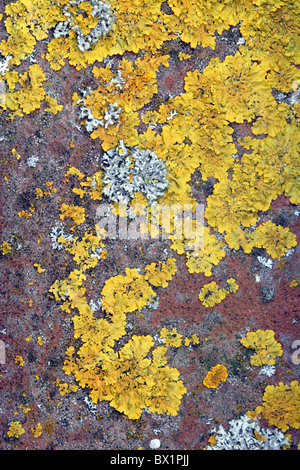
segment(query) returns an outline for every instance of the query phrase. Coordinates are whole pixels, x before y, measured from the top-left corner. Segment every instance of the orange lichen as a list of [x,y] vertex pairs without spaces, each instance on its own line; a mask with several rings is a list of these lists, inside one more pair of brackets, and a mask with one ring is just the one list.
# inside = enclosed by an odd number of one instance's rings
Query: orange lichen
[[211,388],[217,388],[221,382],[225,382],[227,378],[228,374],[227,370],[225,366],[220,364],[218,364],[212,368],[207,374],[203,381],[203,383],[206,387]]
[[62,204],[60,210],[63,214],[60,214],[60,219],[63,220],[66,218],[71,218],[74,223],[73,230],[75,225],[82,225],[85,220],[85,211],[83,207],[72,205]]

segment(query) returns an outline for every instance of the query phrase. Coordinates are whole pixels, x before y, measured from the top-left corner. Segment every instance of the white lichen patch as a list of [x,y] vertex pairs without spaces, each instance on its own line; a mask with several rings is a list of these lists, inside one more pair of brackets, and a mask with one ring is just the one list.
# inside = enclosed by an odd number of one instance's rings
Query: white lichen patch
[[160,440],[158,439],[154,439],[150,441],[150,446],[149,444],[150,449],[154,450],[159,448],[161,444]]
[[52,243],[52,249],[55,250],[60,250],[64,248],[64,244],[58,241],[59,238],[62,237],[66,240],[68,240],[71,242],[73,241],[73,237],[72,235],[68,235],[64,232],[63,227],[59,225],[55,225],[53,228],[52,226],[49,236]]
[[95,312],[101,310],[102,299],[91,299],[89,303],[89,305],[92,311]]
[[270,259],[264,258],[266,257],[258,256],[257,258],[260,263],[264,266],[270,268],[268,269],[272,269],[273,265],[273,261]]
[[283,446],[289,445],[289,440],[280,430],[276,429],[273,430],[261,428],[259,424],[244,414],[238,419],[229,421],[229,429],[227,432],[222,425],[212,431],[215,433],[215,444],[211,446],[207,445],[207,450],[281,450]]
[[36,167],[38,160],[39,162],[39,158],[40,157],[33,155],[28,158],[27,158],[26,162],[27,166],[34,168]]
[[289,100],[289,101],[292,106],[300,103],[300,80],[293,81],[291,93]]
[[[86,12],[80,8],[83,3],[81,0],[70,0],[63,10],[66,20],[58,23],[54,31],[54,36],[57,37],[68,36],[70,30],[76,31],[78,47],[81,52],[88,50],[97,43],[101,36],[106,36],[111,30],[114,23],[114,18],[109,4],[100,0],[88,0],[92,8],[92,17],[97,19],[97,23],[95,27],[91,28],[87,34],[79,25],[76,16],[83,16]],[[78,7],[76,11],[77,15],[74,12],[74,7]]]
[[264,366],[263,366],[259,373],[260,374],[265,375],[269,377],[273,376],[275,372],[275,366],[268,364]]
[[104,110],[102,119],[98,119],[94,117],[92,111],[88,107],[82,106],[80,107],[79,118],[85,119],[85,124],[86,130],[90,133],[100,126],[107,129],[109,125],[119,125],[119,116],[122,109],[115,103],[109,103],[107,107]]
[[116,103],[108,103],[106,107],[103,110],[101,119],[96,118],[93,114],[90,108],[89,108],[83,104],[86,97],[92,93],[92,89],[89,87],[85,90],[80,89],[82,97],[78,99],[76,103],[79,107],[79,118],[85,120],[84,122],[87,132],[91,133],[100,126],[107,129],[110,125],[119,127],[119,118],[122,108]]
[[5,73],[5,72],[9,70],[9,62],[12,57],[12,55],[8,55],[7,57],[0,59],[0,73],[1,75]]
[[166,166],[162,160],[152,151],[148,149],[139,149],[136,145],[135,147],[125,146],[122,140],[117,147],[106,152],[103,157],[103,182],[104,186],[103,190],[103,194],[107,196],[110,202],[114,202],[126,204],[133,199],[136,193],[142,193],[147,199],[149,203],[154,203],[157,199],[163,195],[168,185]]

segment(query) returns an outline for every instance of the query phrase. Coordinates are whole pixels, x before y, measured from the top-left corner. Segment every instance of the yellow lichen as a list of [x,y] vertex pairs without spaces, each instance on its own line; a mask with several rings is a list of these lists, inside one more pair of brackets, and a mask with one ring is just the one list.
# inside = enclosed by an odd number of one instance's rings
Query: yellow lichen
[[[46,77],[41,67],[37,64],[29,66],[28,71],[18,75],[18,73],[14,71],[5,73],[3,77],[8,85],[8,90],[6,94],[6,98],[4,102],[0,102],[0,105],[4,110],[9,109],[13,112],[9,115],[11,120],[16,116],[23,116],[23,113],[29,114],[35,110],[40,108],[40,106],[45,96],[45,92],[42,84]],[[21,87],[18,91],[16,87],[18,83]]]
[[[125,268],[125,275],[116,275],[105,281],[101,294],[101,307],[107,318],[95,318],[92,311],[85,298],[86,289],[81,285],[86,279],[86,271],[97,266],[99,256],[94,256],[102,243],[98,236],[86,232],[82,238],[65,239],[62,235],[58,239],[72,255],[79,268],[72,271],[66,279],[56,280],[50,289],[56,300],[62,301],[61,309],[68,312],[76,308],[79,313],[72,317],[74,328],[74,338],[81,338],[82,345],[75,356],[74,346],[69,347],[66,352],[66,359],[63,368],[66,374],[73,374],[79,386],[89,388],[93,402],[108,400],[112,406],[132,419],[138,419],[145,407],[154,412],[176,415],[185,388],[179,379],[179,371],[166,366],[166,348],[159,347],[152,351],[152,360],[146,357],[154,343],[150,336],[133,336],[119,352],[115,351],[114,344],[126,334],[126,313],[138,311],[157,296],[150,284],[157,286],[166,286],[176,270],[174,258],[164,263],[159,262],[157,266],[146,265],[144,275],[136,269]],[[58,383],[62,394],[76,389],[65,384]],[[67,176],[74,174],[81,179],[81,174],[76,170],[70,169]],[[63,213],[68,213],[62,204]]]
[[34,263],[34,268],[35,266],[37,270],[40,274],[41,273],[45,272],[45,268],[44,270],[41,265],[38,263]]
[[214,281],[204,285],[199,294],[198,297],[202,304],[206,307],[212,307],[216,304],[220,303],[224,299],[228,293],[235,293],[239,287],[234,278],[228,278],[227,281],[228,286],[223,289],[219,288],[218,284]]
[[63,396],[72,392],[76,392],[78,390],[78,386],[74,384],[65,383],[61,383],[59,379],[57,379],[56,384],[57,385],[59,389],[59,393]]
[[241,339],[241,343],[247,348],[254,349],[256,354],[251,356],[251,364],[258,366],[266,364],[274,365],[276,357],[282,356],[283,352],[282,348],[280,343],[276,341],[274,335],[274,331],[270,330],[262,330],[258,329],[258,330],[247,333],[245,337]]
[[22,218],[28,219],[28,218],[32,217],[32,216],[35,211],[35,209],[31,203],[30,209],[29,207],[29,211],[26,212],[25,210],[19,211],[18,214],[19,217]]
[[37,423],[37,425],[35,427],[31,428],[31,432],[32,432],[35,438],[40,437],[42,433],[43,427],[41,424],[42,423]]
[[18,438],[23,434],[25,433],[25,429],[24,429],[19,421],[14,421],[10,423],[9,428],[7,432],[8,437],[13,437]]
[[12,150],[12,153],[16,158],[18,161],[21,157],[21,156],[14,147]]
[[39,336],[37,339],[37,341],[36,341],[39,346],[40,344],[40,346],[44,344],[44,340]]
[[25,363],[25,362],[22,356],[17,355],[15,358],[15,363],[18,364],[23,367]]
[[191,344],[195,345],[200,343],[200,341],[197,335],[196,334],[192,334],[189,339],[187,336],[184,341],[184,345],[187,346],[189,346]]
[[256,240],[255,245],[260,248],[265,248],[271,257],[279,259],[286,254],[287,250],[296,246],[297,242],[296,239],[296,235],[290,232],[289,228],[285,227],[278,226],[270,221],[267,222],[258,226],[256,230],[257,236]]
[[225,256],[225,252],[223,248],[223,244],[217,240],[216,236],[210,233],[210,229],[208,227],[204,227],[204,238],[205,242],[200,250],[195,250],[191,252],[187,252],[187,266],[190,273],[204,273],[204,275],[208,277],[212,275],[212,268],[217,265]]
[[218,303],[220,303],[226,296],[226,292],[222,289],[220,289],[218,285],[215,281],[211,281],[213,282],[204,285],[200,292],[198,297],[202,304],[206,307],[211,307]]
[[[134,146],[138,144],[138,134],[136,130],[139,120],[136,111],[144,106],[152,97],[157,92],[156,77],[155,73],[161,64],[168,65],[167,56],[157,57],[146,54],[143,59],[137,59],[134,64],[130,61],[123,59],[119,67],[118,75],[114,75],[108,66],[104,68],[96,67],[93,68],[93,74],[99,81],[99,85],[97,89],[92,91],[83,99],[79,99],[77,94],[73,95],[73,100],[77,106],[87,108],[91,111],[93,117],[98,120],[99,126],[90,133],[92,139],[99,138],[102,142],[103,149],[107,150],[117,145],[121,139],[126,144]],[[118,119],[109,121],[105,119],[111,106],[118,110]],[[121,94],[118,80],[121,76],[122,81]]]
[[138,273],[136,269],[132,269],[126,268],[125,272],[126,276],[119,275],[113,277],[106,281],[102,293],[102,308],[109,313],[113,314],[131,312],[140,309],[145,306],[150,298],[157,296],[144,276]]
[[157,267],[155,262],[145,267],[145,274],[144,276],[147,281],[154,286],[161,286],[164,288],[168,286],[168,281],[170,281],[177,270],[176,266],[176,262],[175,258],[168,258],[166,263],[159,262]]
[[3,255],[5,255],[11,252],[11,246],[5,241],[4,240],[0,246],[0,250],[1,249]]
[[238,289],[239,287],[234,278],[229,278],[228,280],[227,278],[228,289],[230,293],[235,293]]
[[31,408],[27,406],[25,406],[21,404],[20,406],[19,404],[19,408],[24,412],[22,413],[27,414],[30,410],[31,412]]
[[166,329],[168,328],[163,327],[160,332],[160,338],[164,339],[165,341],[166,346],[178,347],[181,345],[182,339],[182,335],[177,332],[175,327],[171,330]]
[[268,421],[269,425],[275,426],[284,432],[291,428],[299,429],[300,425],[300,384],[295,380],[288,385],[281,382],[276,386],[272,385],[268,385],[265,390],[263,397],[263,405],[256,408],[255,415],[260,415]]
[[46,102],[48,106],[45,109],[46,112],[49,112],[55,115],[60,111],[63,109],[63,105],[58,105],[57,100],[54,98],[47,95],[45,99],[45,103]]

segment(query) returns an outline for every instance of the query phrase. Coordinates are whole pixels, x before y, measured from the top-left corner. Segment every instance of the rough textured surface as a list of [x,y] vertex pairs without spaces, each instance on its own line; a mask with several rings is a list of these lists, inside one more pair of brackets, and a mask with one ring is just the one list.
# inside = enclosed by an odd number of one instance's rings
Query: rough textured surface
[[[265,249],[254,247],[250,253],[225,247],[226,256],[213,268],[212,276],[189,272],[185,257],[171,249],[171,240],[105,240],[105,258],[101,259],[84,284],[88,301],[97,304],[106,280],[119,274],[125,275],[125,268],[143,268],[149,264],[175,257],[177,270],[166,288],[156,287],[156,302],[126,315],[126,334],[115,347],[119,350],[133,335],[152,335],[156,346],[161,345],[160,329],[176,330],[184,338],[196,333],[199,343],[167,348],[168,365],[178,370],[186,390],[176,416],[153,413],[144,410],[140,419],[132,420],[103,401],[97,404],[92,403],[88,390],[82,388],[62,396],[56,382],[76,383],[62,371],[67,347],[78,344],[73,336],[72,312],[63,312],[49,291],[56,279],[65,279],[77,266],[69,252],[54,247],[50,234],[60,223],[60,208],[63,203],[82,206],[81,196],[71,191],[78,185],[74,179],[64,177],[69,167],[75,167],[88,177],[100,170],[104,152],[99,139],[92,139],[78,117],[78,109],[72,105],[72,95],[89,86],[95,89],[97,84],[90,65],[79,71],[67,61],[59,71],[53,70],[45,58],[48,39],[37,42],[33,56],[46,75],[48,93],[64,107],[56,114],[45,112],[45,103],[32,113],[8,120],[6,111],[0,114],[1,135],[0,140],[0,209],[1,243],[6,240],[12,251],[0,255],[0,339],[5,345],[5,361],[0,362],[0,449],[151,449],[158,438],[161,450],[181,449],[198,450],[206,448],[213,431],[221,425],[228,430],[228,423],[261,405],[266,386],[299,380],[299,361],[292,360],[295,340],[299,340],[299,245],[290,250],[279,260],[270,258]],[[184,92],[187,72],[203,71],[213,58],[219,57],[221,61],[238,50],[241,35],[238,26],[231,26],[220,34],[215,34],[216,49],[197,45],[193,48],[178,37],[164,43],[160,52],[169,54],[169,66],[160,65],[156,73],[157,91],[145,106],[146,111],[157,111],[162,104]],[[250,357],[253,352],[239,342],[249,331],[271,329],[284,350],[271,373],[251,364]],[[260,224],[269,219],[296,234],[299,242],[299,207],[281,194],[273,200],[267,212],[260,212]],[[211,307],[204,307],[197,296],[204,285],[213,280],[223,288],[228,278],[235,278],[239,289]],[[200,204],[206,204],[217,180],[212,176],[203,179],[197,167],[189,180],[193,198]],[[72,232],[70,218],[62,224],[66,234],[80,235],[94,228],[99,200],[88,199],[85,203],[86,220]],[[229,377],[215,389],[205,387],[203,381],[209,371],[218,364],[225,366]],[[252,134],[249,122],[231,123],[238,160],[246,152],[239,138]],[[25,431],[20,437],[10,437],[8,433],[10,422],[19,421]],[[289,428],[285,435],[290,435],[290,449],[296,449],[300,441],[299,429]],[[140,52],[122,52],[122,57],[130,61],[139,57]],[[28,58],[18,66],[18,74],[28,70]],[[7,38],[3,20],[0,24],[0,40]],[[278,432],[261,417],[260,426]],[[120,57],[116,54],[110,58],[112,66],[119,63]],[[147,125],[140,121],[138,132],[145,132]],[[219,241],[224,241],[224,234],[213,231]],[[163,2],[162,10],[169,14],[168,2]],[[100,318],[103,313],[100,305],[94,316]],[[37,197],[36,187],[42,189],[44,197]],[[187,59],[179,60],[179,53],[189,54]],[[17,215],[23,211],[29,214],[33,214],[27,218]],[[12,148],[17,148],[20,159],[13,154]],[[0,2],[0,13],[4,13],[4,2]],[[38,423],[42,430],[38,437]],[[53,39],[53,28],[49,34]]]

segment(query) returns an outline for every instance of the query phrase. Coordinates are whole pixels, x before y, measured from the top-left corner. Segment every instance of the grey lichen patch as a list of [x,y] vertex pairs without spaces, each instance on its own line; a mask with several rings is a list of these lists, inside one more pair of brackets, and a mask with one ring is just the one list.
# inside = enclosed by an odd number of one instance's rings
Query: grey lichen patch
[[121,108],[115,103],[109,103],[106,109],[104,109],[103,117],[102,119],[98,119],[93,116],[92,111],[88,108],[84,106],[80,107],[79,117],[85,119],[85,125],[86,129],[90,134],[94,130],[99,126],[103,127],[106,129],[111,125],[119,125],[118,119],[121,111]]
[[275,296],[275,288],[271,286],[265,285],[266,286],[262,286],[260,290],[262,297],[264,303],[269,302],[273,300]]
[[59,242],[60,237],[65,240],[68,241],[72,242],[73,240],[73,236],[65,233],[62,225],[56,225],[51,228],[51,230],[49,236],[52,243],[52,249],[55,250],[60,250],[64,248],[64,244],[60,241]]
[[141,149],[136,146],[132,147],[124,145],[122,139],[118,146],[107,151],[103,157],[103,171],[104,175],[103,180],[104,187],[103,192],[111,202],[126,204],[132,200],[136,193],[142,193],[147,199],[149,203],[154,203],[157,199],[163,195],[168,185],[166,165],[151,149]]
[[114,18],[109,4],[100,0],[88,0],[92,7],[91,12],[92,17],[98,19],[96,26],[90,29],[91,30],[87,33],[81,29],[76,20],[76,15],[72,12],[73,7],[78,7],[77,11],[79,16],[86,12],[80,10],[81,0],[70,0],[63,10],[63,12],[67,19],[64,21],[58,23],[55,29],[54,34],[55,37],[68,36],[70,29],[76,32],[79,51],[83,52],[90,49],[97,43],[101,36],[106,36],[111,30],[114,23]]
[[95,118],[90,108],[89,108],[83,104],[86,97],[92,94],[92,89],[89,87],[85,90],[80,89],[82,97],[78,99],[76,103],[79,107],[79,118],[85,120],[84,122],[87,132],[91,133],[100,126],[106,129],[111,125],[119,127],[119,118],[122,108],[118,106],[117,102],[113,103],[108,103],[106,107],[103,110],[102,117],[101,119]]

